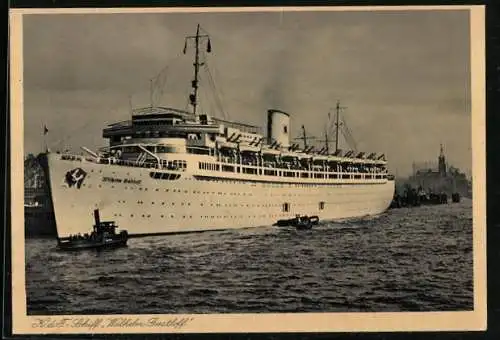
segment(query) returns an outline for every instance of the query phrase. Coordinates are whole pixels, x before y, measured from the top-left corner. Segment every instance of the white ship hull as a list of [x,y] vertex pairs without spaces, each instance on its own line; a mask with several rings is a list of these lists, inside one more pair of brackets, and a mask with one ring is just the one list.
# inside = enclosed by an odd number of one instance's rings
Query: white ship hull
[[[246,177],[240,174],[238,179],[217,180],[199,176],[200,172],[189,167],[178,180],[156,180],[149,175],[154,169],[118,165],[102,164],[86,161],[83,157],[78,160],[62,160],[61,155],[48,153],[45,168],[49,182],[57,229],[59,238],[90,231],[94,222],[92,209],[99,208],[102,220],[114,220],[120,228],[128,231],[129,235],[140,235],[187,232],[253,227],[271,225],[280,219],[293,217],[297,214],[318,215],[321,220],[334,220],[381,214],[389,207],[394,191],[394,181],[385,179],[370,180],[349,180],[322,181],[294,179],[295,183],[289,181],[281,183],[251,180],[252,174]],[[87,174],[79,186],[69,186],[65,181],[67,173],[80,168]]]

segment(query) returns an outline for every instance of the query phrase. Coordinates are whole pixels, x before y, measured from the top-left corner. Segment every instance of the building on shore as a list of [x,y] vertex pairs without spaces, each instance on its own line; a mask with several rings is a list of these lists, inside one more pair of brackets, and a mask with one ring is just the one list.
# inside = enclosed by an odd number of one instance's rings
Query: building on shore
[[56,231],[55,220],[47,185],[43,171],[35,155],[29,154],[24,161],[24,205],[25,227],[25,236],[30,237],[49,236],[51,237],[56,235]]
[[441,145],[440,152],[437,163],[433,164],[429,162],[417,164],[413,163],[413,173],[408,179],[403,182],[405,186],[409,185],[415,188],[420,188],[431,193],[446,193],[448,196],[454,193],[458,193],[463,197],[472,198],[472,185],[471,180],[467,178],[466,174],[462,172],[457,168],[449,165],[446,160],[443,145]]

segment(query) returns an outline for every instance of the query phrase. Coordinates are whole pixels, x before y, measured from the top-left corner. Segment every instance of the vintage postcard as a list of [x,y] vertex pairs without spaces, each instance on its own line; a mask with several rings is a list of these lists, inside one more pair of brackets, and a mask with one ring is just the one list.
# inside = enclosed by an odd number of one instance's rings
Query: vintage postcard
[[16,9],[10,13],[12,176],[12,304],[14,334],[124,333],[287,332],[479,330],[486,329],[485,170],[485,6],[408,7],[61,9]]

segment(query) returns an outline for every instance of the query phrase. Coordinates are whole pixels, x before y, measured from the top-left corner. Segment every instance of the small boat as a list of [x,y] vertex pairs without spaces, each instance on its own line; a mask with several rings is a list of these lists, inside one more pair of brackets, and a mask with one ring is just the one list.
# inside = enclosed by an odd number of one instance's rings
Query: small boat
[[275,226],[284,227],[291,226],[296,227],[297,230],[300,230],[311,229],[313,225],[317,225],[319,222],[319,217],[317,216],[306,216],[308,215],[303,216],[297,215],[295,218],[289,219],[278,220],[274,225]]
[[62,238],[58,239],[58,248],[62,250],[74,250],[93,249],[114,248],[124,246],[126,246],[128,238],[128,233],[125,229],[119,233],[115,232],[118,227],[113,221],[100,222],[99,210],[94,210],[95,224],[93,227],[93,231],[89,234],[81,235],[71,235],[66,238]]

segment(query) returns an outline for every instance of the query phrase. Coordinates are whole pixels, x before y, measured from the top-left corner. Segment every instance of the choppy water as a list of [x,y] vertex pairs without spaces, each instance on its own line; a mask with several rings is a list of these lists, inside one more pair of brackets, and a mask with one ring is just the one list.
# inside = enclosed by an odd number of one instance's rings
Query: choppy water
[[26,284],[29,314],[101,314],[262,312],[365,311],[430,311],[473,310],[472,259],[472,217],[471,200],[459,204],[392,210],[379,217],[321,225],[307,231],[270,227],[130,239],[127,248],[97,252],[66,253],[55,250],[56,240],[32,239],[26,240]]

